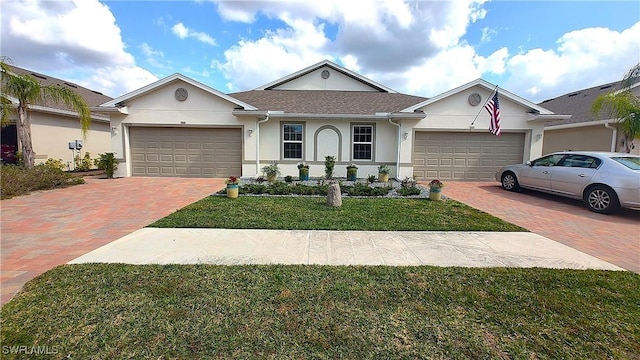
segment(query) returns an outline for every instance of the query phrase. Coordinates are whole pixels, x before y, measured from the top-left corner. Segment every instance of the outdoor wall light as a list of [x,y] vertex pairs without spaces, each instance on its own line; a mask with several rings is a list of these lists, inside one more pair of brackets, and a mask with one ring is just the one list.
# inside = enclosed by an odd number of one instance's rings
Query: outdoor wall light
[[253,130],[254,129],[250,128],[246,131],[248,131],[248,135],[251,136],[253,132]]
[[404,132],[403,135],[403,139],[405,140],[409,139],[408,138],[409,133],[408,132]]
[[541,134],[537,134],[536,137],[536,141],[540,141],[543,135]]
[[112,135],[116,135],[118,134],[118,130],[117,126],[113,126],[112,125],[111,130]]

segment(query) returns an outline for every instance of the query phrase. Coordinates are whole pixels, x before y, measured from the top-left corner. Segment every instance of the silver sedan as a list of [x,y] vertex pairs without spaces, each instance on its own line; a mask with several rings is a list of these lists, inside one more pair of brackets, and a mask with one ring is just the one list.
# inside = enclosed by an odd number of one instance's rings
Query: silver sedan
[[495,177],[506,190],[517,191],[521,188],[535,190],[571,198],[583,200],[589,209],[595,212],[607,214],[614,212],[621,207],[636,209],[640,209],[640,156],[625,153],[586,152],[570,151],[553,153],[523,164],[504,166],[496,172]]

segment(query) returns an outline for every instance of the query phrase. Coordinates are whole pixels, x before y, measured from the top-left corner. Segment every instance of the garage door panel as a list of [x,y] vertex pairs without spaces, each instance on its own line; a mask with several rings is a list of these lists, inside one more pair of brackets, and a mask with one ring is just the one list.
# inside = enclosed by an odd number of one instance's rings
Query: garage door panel
[[240,129],[218,129],[178,128],[155,128],[131,127],[130,132],[132,159],[132,172],[134,176],[217,177],[226,177],[232,175],[241,175],[242,150],[242,134]]
[[499,137],[486,133],[458,133],[436,132],[416,132],[413,159],[414,173],[418,178],[425,179],[481,180],[491,180],[496,169],[500,166],[522,162],[524,148],[524,133],[504,133]]

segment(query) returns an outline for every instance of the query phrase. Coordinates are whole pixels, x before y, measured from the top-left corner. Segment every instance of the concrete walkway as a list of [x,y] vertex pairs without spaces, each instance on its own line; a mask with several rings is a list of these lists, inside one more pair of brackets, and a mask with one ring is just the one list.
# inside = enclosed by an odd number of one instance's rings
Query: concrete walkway
[[170,229],[144,228],[71,261],[72,264],[97,262],[139,264],[304,264],[341,265],[421,265],[479,267],[532,267],[619,270],[624,269],[534,233],[458,232],[406,232],[265,230],[197,229]]

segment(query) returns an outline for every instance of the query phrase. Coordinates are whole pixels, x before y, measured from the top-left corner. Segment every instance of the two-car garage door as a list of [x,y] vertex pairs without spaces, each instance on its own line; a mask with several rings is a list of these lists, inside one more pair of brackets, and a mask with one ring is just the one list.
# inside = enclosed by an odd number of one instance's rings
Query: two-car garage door
[[502,133],[500,137],[487,133],[426,132],[416,132],[414,144],[413,159],[414,174],[420,179],[471,180],[489,180],[493,179],[495,171],[501,166],[510,164],[521,163],[523,159],[524,143],[524,133]]
[[131,127],[129,132],[130,138],[133,176],[180,177],[224,177],[241,175],[242,149],[241,129],[219,128],[215,129],[207,128],[177,128]]

